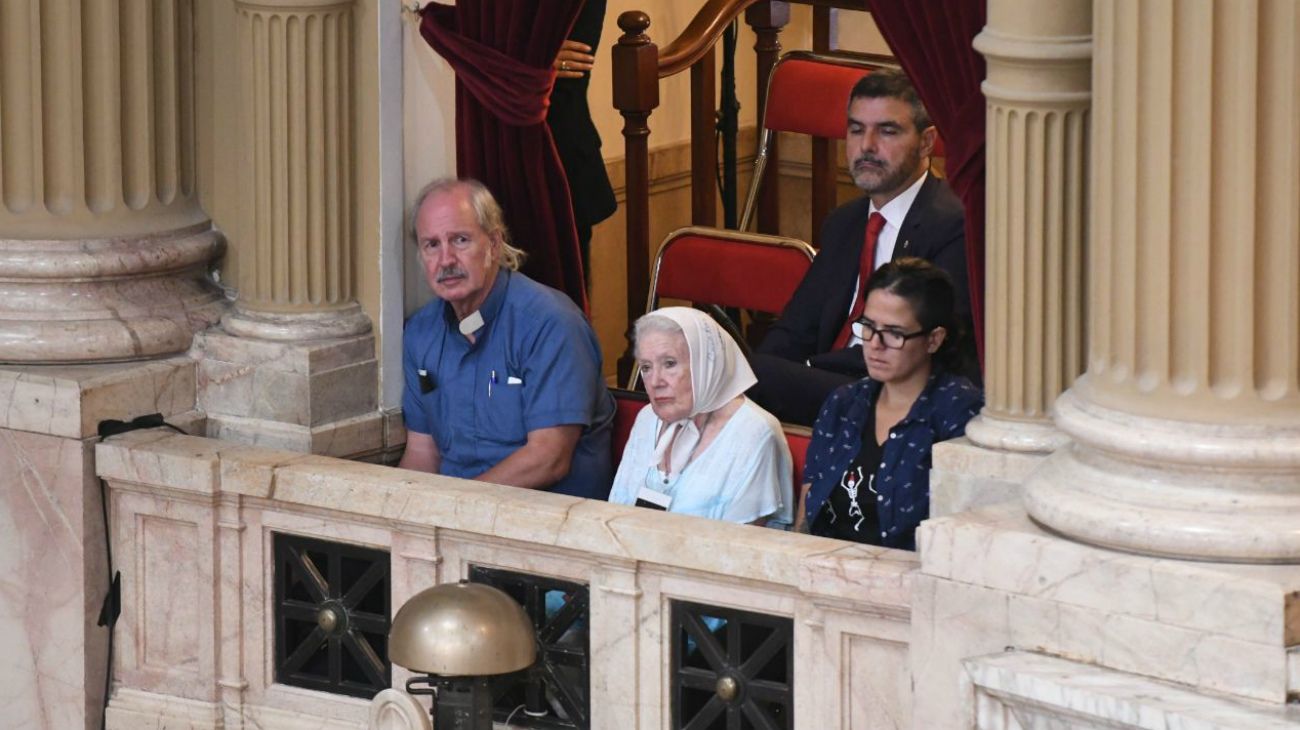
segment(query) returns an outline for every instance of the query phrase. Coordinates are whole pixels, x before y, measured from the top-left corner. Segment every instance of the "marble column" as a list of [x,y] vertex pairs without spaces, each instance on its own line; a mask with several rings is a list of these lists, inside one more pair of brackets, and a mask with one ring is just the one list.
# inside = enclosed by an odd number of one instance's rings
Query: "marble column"
[[206,274],[222,245],[197,200],[195,177],[193,6],[191,0],[125,0],[85,3],[68,0],[9,0],[0,5],[0,363],[104,362],[149,358],[188,349],[194,333],[219,319],[225,304]]
[[240,75],[243,94],[244,194],[251,221],[247,240],[240,242],[243,259],[238,278],[239,294],[232,312],[222,320],[225,330],[239,336],[286,341],[359,335],[370,331],[371,324],[354,297],[353,163],[352,100],[352,0],[240,0],[237,4]]
[[1083,255],[1087,234],[1086,173],[1091,80],[1091,1],[1084,0],[1044,3],[1033,0],[989,0],[987,25],[975,40],[975,48],[986,57],[988,75],[982,87],[988,104],[986,265],[987,285],[985,369],[986,407],[966,429],[971,443],[987,448],[1045,454],[1060,447],[1067,439],[1051,424],[1051,405],[1083,370]]
[[1076,444],[1051,456],[1026,484],[1026,506],[1033,519],[1074,539],[1140,553],[1233,561],[1300,562],[1300,207],[1300,84],[1294,71],[1300,56],[1300,7],[1288,0],[1211,0],[1196,3],[1095,0],[1096,67],[1092,151],[1092,247],[1088,262],[1090,312],[1087,372],[1056,402],[1056,423]]
[[209,436],[279,448],[348,457],[378,454],[384,438],[382,417],[378,410],[378,370],[371,324],[355,296],[358,197],[355,192],[354,79],[369,62],[355,60],[354,0],[240,0],[234,4],[237,67],[230,70],[239,78],[240,179],[243,218],[233,222],[232,244],[238,251],[238,298],[218,329],[200,335],[194,346],[200,361],[199,405],[208,414]]
[[987,100],[987,149],[985,408],[966,426],[966,438],[935,445],[931,486],[931,515],[938,516],[1021,498],[1024,478],[1068,440],[1051,422],[1051,405],[1082,371],[1084,356],[1084,245],[1087,235],[1087,177],[1091,58],[1091,1],[1081,0],[1041,3],[1031,0],[989,0],[987,24],[973,43],[987,60],[987,77],[982,87]]

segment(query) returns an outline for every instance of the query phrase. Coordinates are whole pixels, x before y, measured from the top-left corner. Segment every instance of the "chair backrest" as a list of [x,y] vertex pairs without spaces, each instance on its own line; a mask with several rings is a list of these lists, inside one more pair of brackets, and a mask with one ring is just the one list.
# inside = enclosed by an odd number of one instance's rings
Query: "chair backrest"
[[[648,396],[642,392],[612,388],[611,392],[615,399],[616,409],[611,440],[612,462],[617,468],[638,414],[649,403]],[[806,461],[806,453],[811,437],[811,430],[805,427],[791,424],[781,424],[792,456],[795,500],[797,506],[802,494],[803,472]]]
[[807,457],[807,450],[811,440],[812,432],[809,428],[792,424],[783,424],[783,428],[791,453],[794,471],[794,497],[796,510],[802,499],[804,481],[804,473]]
[[647,312],[656,308],[661,297],[779,314],[791,297],[810,266],[815,252],[805,243],[796,239],[705,227],[686,227],[673,232],[664,240],[656,256],[647,304]]
[[[889,56],[861,54],[822,54],[803,51],[791,51],[782,55],[773,67],[765,94],[766,100],[754,172],[739,226],[741,230],[747,229],[753,214],[772,138],[776,132],[798,133],[826,139],[844,139],[847,132],[847,108],[852,87],[864,76],[879,69],[899,69],[897,62]],[[936,140],[934,157],[944,157],[942,140]]]
[[616,466],[620,462],[624,450],[637,416],[642,408],[648,405],[649,400],[646,393],[615,388],[609,389],[615,400],[616,408],[611,439],[611,447],[612,463]]
[[[661,298],[680,299],[694,303],[780,314],[811,265],[815,252],[809,245],[796,239],[705,227],[686,227],[668,234],[657,252],[651,277],[646,307],[647,312],[656,309]],[[634,367],[626,388],[635,390],[639,381],[639,371]]]

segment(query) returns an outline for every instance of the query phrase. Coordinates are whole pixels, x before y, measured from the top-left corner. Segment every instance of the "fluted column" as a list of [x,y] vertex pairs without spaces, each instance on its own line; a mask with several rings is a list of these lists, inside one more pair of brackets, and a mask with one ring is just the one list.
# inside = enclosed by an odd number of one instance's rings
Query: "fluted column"
[[370,323],[354,296],[353,164],[352,95],[352,0],[242,0],[237,3],[245,152],[243,186],[251,221],[240,249],[239,295],[232,312],[222,322],[227,331],[242,336],[280,340],[352,336],[370,331]]
[[104,0],[87,4],[69,0],[7,0],[0,4],[0,363],[83,362],[145,358],[187,349],[194,332],[217,320],[224,305],[205,274],[222,246],[198,203],[195,189],[193,0]]
[[1300,208],[1300,76],[1300,7],[1290,0],[1208,0],[1201,2],[1095,0],[1095,55],[1088,372],[1056,403],[1056,422],[1077,444],[1050,457],[1027,485],[1027,508],[1038,521],[1078,539],[1140,552],[1231,560],[1300,562]]
[[975,40],[975,48],[986,57],[988,77],[982,86],[988,107],[986,260],[987,286],[985,368],[986,405],[980,416],[967,426],[966,436],[983,447],[1029,452],[1050,452],[1068,440],[1051,424],[1051,405],[1083,370],[1083,258],[1087,227],[1086,172],[1091,80],[1091,1],[989,0],[987,25]]

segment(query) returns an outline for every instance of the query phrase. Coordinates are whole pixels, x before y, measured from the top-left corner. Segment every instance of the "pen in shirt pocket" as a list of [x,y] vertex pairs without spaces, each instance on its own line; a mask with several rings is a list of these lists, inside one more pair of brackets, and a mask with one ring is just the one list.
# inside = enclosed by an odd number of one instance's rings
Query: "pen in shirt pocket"
[[493,387],[498,381],[497,371],[493,370],[490,373],[489,383],[488,384],[488,397],[491,398],[492,394]]

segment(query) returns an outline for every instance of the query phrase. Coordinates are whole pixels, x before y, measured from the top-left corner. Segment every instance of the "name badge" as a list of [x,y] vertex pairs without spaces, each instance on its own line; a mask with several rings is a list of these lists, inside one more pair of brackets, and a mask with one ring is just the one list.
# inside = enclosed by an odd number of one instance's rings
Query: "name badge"
[[669,509],[672,499],[670,495],[657,491],[646,486],[642,486],[638,493],[635,505],[639,507],[644,507],[662,511],[666,511]]

